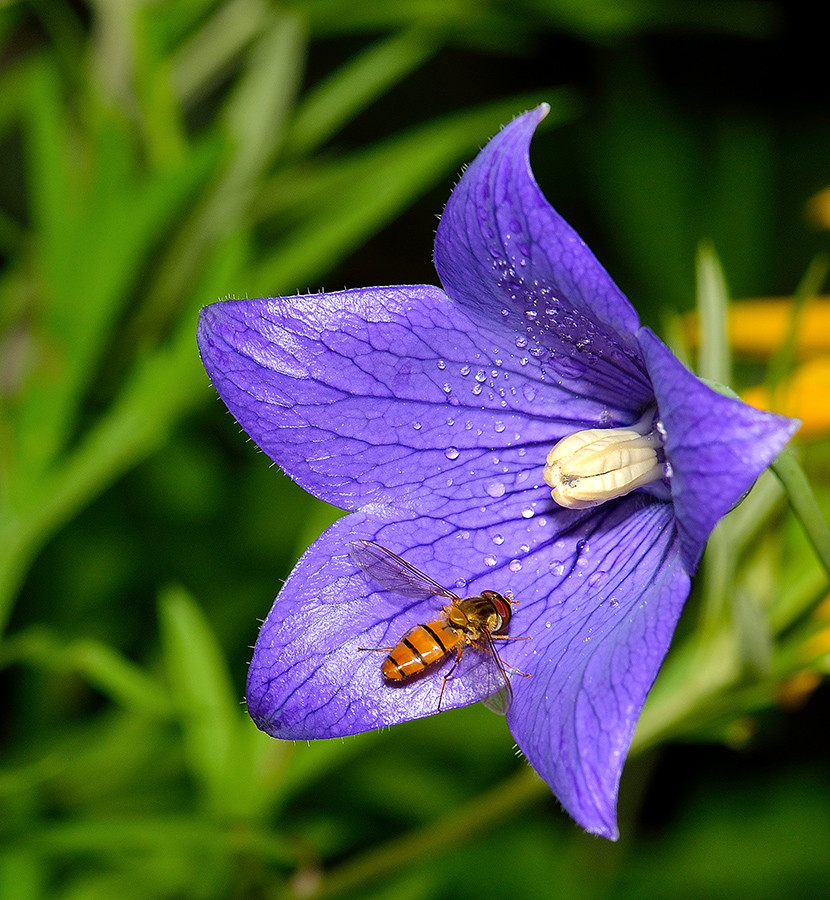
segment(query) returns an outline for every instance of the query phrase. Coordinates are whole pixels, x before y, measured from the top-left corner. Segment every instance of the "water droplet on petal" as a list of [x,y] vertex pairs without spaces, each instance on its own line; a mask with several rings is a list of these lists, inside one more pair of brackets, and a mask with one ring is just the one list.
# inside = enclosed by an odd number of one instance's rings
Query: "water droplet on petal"
[[475,380],[480,383],[486,381],[487,376],[483,369],[479,369],[475,374]]
[[505,425],[502,421],[497,421],[494,426],[494,430],[498,433],[502,433],[505,429]]
[[549,565],[549,570],[551,574],[558,577],[564,573],[565,566],[561,560],[553,560]]
[[466,364],[459,369],[461,375],[464,376],[468,375],[470,373],[471,369],[470,365]]
[[413,427],[416,431],[421,429],[422,426],[421,423],[417,421],[413,423]]
[[444,452],[445,457],[450,460],[454,460],[458,458],[459,454],[459,450],[454,447],[447,447]]
[[439,359],[437,365],[440,370],[444,370],[446,367],[446,363],[443,359]]
[[505,485],[500,482],[494,482],[486,486],[486,491],[489,496],[495,499],[502,497],[505,493]]
[[483,387],[481,383],[476,383],[472,389],[472,393],[477,396],[481,394]]
[[522,390],[525,397],[529,401],[533,401],[536,395],[536,389],[533,385],[529,384],[524,384]]
[[495,557],[491,555],[484,556],[484,563],[489,567],[495,566],[497,561]]
[[522,567],[522,562],[518,559],[513,559],[509,564],[509,568],[511,572],[516,572],[520,571]]
[[531,506],[523,509],[521,513],[523,518],[529,519],[533,517],[535,513]]
[[588,582],[590,586],[595,587],[599,586],[602,582],[606,580],[608,572],[602,571],[596,571],[589,577]]
[[504,543],[504,536],[500,534],[495,534],[492,539],[493,543],[497,545],[500,545]]

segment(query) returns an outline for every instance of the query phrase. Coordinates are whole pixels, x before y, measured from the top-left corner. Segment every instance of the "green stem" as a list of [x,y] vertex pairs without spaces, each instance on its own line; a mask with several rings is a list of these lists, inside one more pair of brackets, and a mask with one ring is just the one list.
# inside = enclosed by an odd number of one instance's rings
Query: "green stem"
[[805,474],[791,452],[783,451],[771,465],[771,469],[782,483],[791,507],[804,528],[805,532],[829,578],[830,576],[830,531],[816,500]]
[[317,890],[303,895],[314,899],[338,896],[350,890],[365,889],[369,883],[392,873],[401,871],[412,862],[451,851],[458,843],[473,834],[522,811],[529,804],[550,795],[550,788],[527,766],[471,803],[441,819],[400,838],[389,841],[353,860],[343,864],[322,879]]

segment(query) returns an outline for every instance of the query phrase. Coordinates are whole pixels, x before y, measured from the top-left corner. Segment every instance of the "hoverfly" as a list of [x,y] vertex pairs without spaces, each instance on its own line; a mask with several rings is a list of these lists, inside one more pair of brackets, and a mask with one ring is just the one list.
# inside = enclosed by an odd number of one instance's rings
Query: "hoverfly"
[[451,601],[442,609],[442,617],[428,623],[416,625],[407,631],[394,647],[360,649],[389,652],[381,667],[383,677],[392,682],[401,682],[418,674],[455,652],[456,657],[451,669],[443,678],[438,703],[438,712],[447,681],[458,665],[466,648],[473,647],[484,654],[488,682],[493,690],[482,702],[494,711],[505,715],[512,701],[512,692],[506,668],[528,677],[525,673],[503,662],[494,644],[494,639],[521,640],[528,638],[513,638],[497,633],[506,628],[510,620],[512,598],[491,590],[483,590],[480,595],[464,598],[440,584],[390,550],[371,540],[350,541],[349,550],[353,559],[369,578],[398,595],[421,600],[434,596]]

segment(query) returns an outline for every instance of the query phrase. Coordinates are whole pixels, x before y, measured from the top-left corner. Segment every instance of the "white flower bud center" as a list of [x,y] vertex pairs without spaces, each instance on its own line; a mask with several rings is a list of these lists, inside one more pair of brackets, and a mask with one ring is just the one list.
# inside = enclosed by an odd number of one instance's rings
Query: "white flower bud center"
[[660,435],[653,427],[654,416],[651,410],[636,424],[626,428],[590,429],[576,432],[560,440],[550,452],[543,473],[544,480],[552,489],[552,498],[561,506],[573,509],[590,508],[665,477],[665,464],[659,451],[664,445]]

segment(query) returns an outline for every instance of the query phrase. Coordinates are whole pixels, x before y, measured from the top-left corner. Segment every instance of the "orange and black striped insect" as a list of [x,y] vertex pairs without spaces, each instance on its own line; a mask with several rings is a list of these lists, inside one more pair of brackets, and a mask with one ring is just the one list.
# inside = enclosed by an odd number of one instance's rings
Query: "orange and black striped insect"
[[439,711],[446,682],[456,669],[466,648],[472,647],[483,653],[489,696],[482,701],[491,709],[504,715],[512,703],[512,691],[507,673],[507,667],[522,675],[526,674],[504,663],[495,647],[494,639],[516,639],[497,633],[506,629],[510,621],[512,598],[491,590],[484,590],[479,595],[463,598],[442,585],[390,550],[372,541],[360,540],[349,543],[351,557],[371,579],[400,596],[419,599],[435,596],[451,601],[442,609],[442,617],[428,623],[416,625],[407,631],[394,647],[374,648],[360,648],[389,652],[381,667],[383,676],[391,682],[400,682],[419,674],[455,652],[456,657],[451,669],[443,678],[438,704]]

